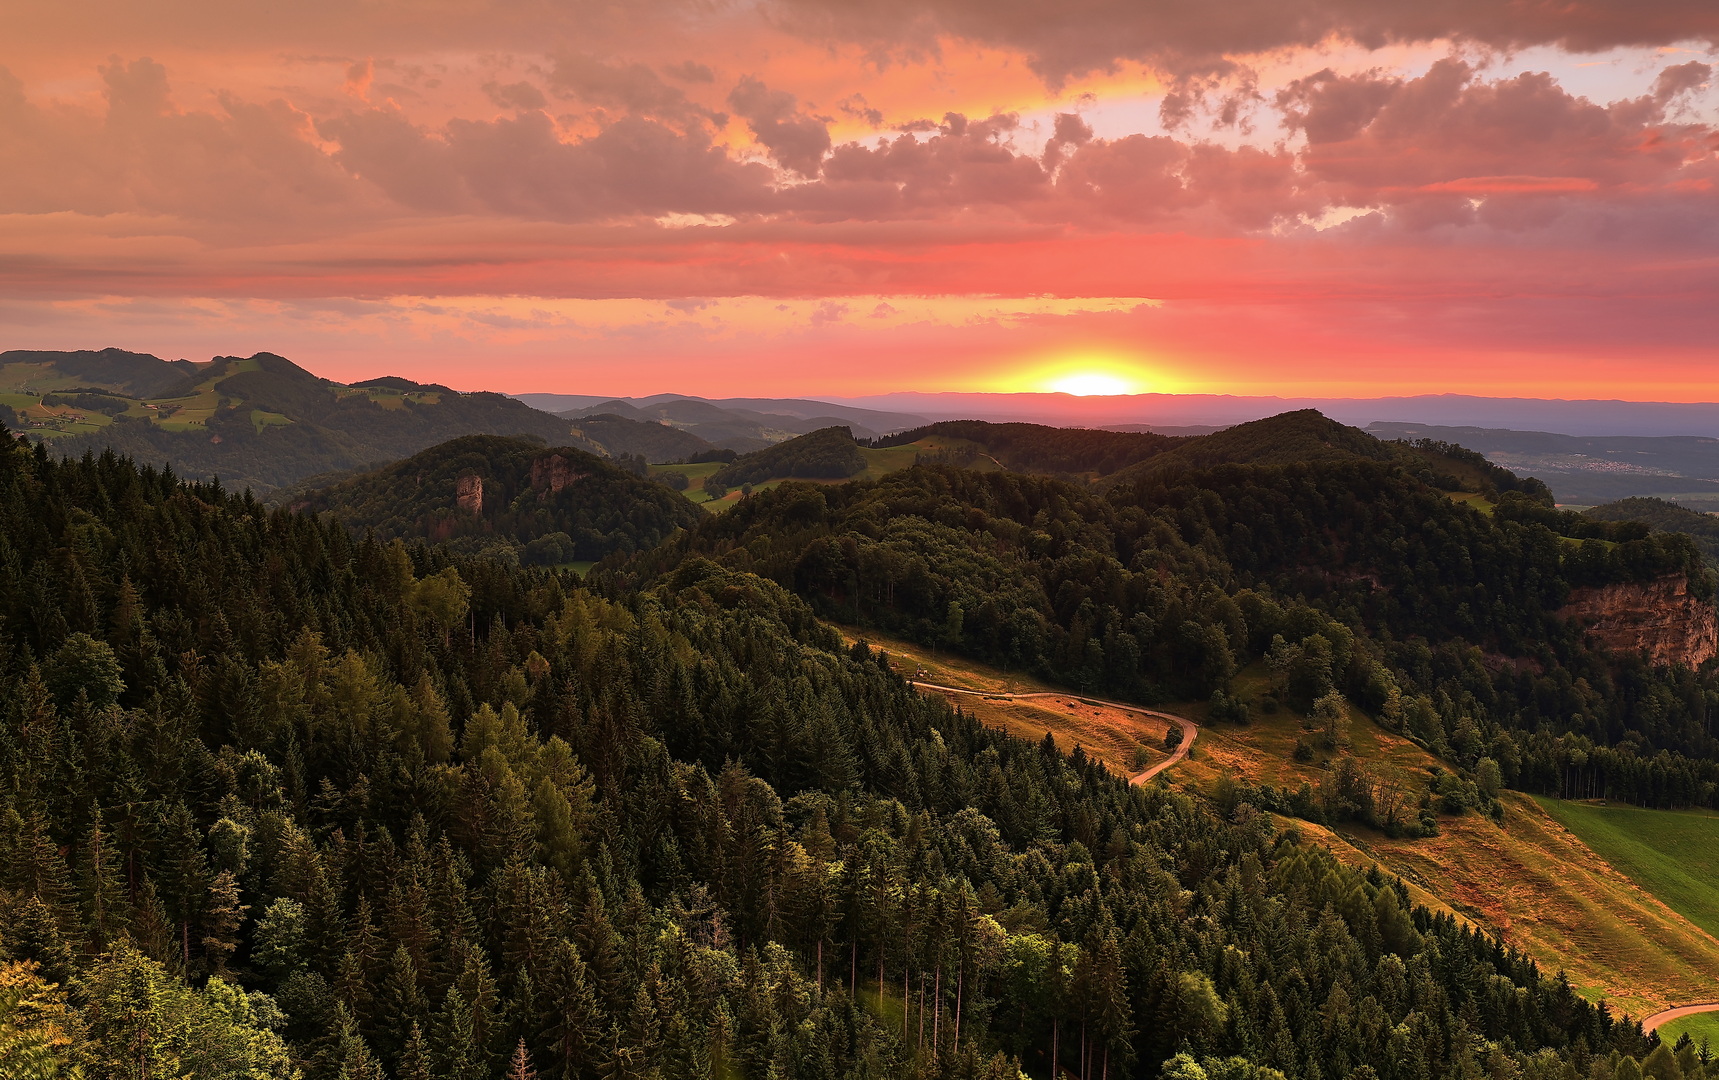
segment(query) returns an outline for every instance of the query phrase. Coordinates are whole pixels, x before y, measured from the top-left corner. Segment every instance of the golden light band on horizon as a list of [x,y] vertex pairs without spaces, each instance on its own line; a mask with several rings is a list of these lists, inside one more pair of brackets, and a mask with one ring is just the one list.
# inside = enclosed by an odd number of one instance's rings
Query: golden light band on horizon
[[1165,365],[1161,358],[1147,359],[1122,349],[1095,348],[1075,350],[1051,359],[1028,365],[1016,374],[998,381],[991,389],[1001,392],[1044,392],[1064,394],[1075,397],[1102,397],[1171,392],[1186,388],[1163,373]]

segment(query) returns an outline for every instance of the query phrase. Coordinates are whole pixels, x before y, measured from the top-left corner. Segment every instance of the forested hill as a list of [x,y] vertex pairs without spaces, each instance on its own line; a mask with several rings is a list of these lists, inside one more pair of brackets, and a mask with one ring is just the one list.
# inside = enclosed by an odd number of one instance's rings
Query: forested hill
[[1585,516],[1605,522],[1633,521],[1644,523],[1659,531],[1683,533],[1692,536],[1710,560],[1719,561],[1719,517],[1697,511],[1663,499],[1644,497],[1633,497],[1593,507],[1585,512]]
[[971,444],[971,449],[951,450],[944,455],[950,464],[976,464],[982,455],[1013,471],[1074,476],[1089,474],[1104,476],[1161,453],[1187,440],[1146,432],[1124,432],[1077,428],[1059,428],[1027,423],[996,423],[974,420],[944,421],[874,440],[873,446],[884,447],[910,444],[927,438]]
[[[114,391],[104,399],[86,395],[59,405],[47,399],[0,395],[29,418],[31,435],[50,440],[56,453],[76,456],[108,448],[200,480],[216,476],[235,491],[248,486],[261,493],[288,486],[308,477],[366,467],[398,459],[453,437],[469,434],[530,435],[555,443],[567,441],[569,423],[497,393],[464,393],[398,378],[383,378],[347,386],[315,376],[282,357],[262,352],[249,358],[221,357],[204,364],[172,363],[130,354],[126,365],[109,356],[105,368],[94,367],[85,354],[6,354],[0,358],[29,357],[0,368],[0,373],[33,381],[78,379],[72,372],[108,376]],[[146,396],[128,396],[120,390],[133,387]]]
[[732,487],[785,477],[802,478],[845,479],[866,469],[866,463],[848,427],[833,425],[739,457],[712,475],[708,482],[725,487]]
[[1177,440],[1174,446],[1112,476],[1109,483],[1129,484],[1149,475],[1176,469],[1203,469],[1225,464],[1280,464],[1351,460],[1389,461],[1398,458],[1400,451],[1366,433],[1331,420],[1312,409],[1292,412],[1227,428],[1212,434]]
[[567,447],[549,448],[526,440],[477,435],[451,440],[390,466],[320,489],[292,496],[294,509],[329,513],[355,530],[374,529],[381,537],[449,541],[462,548],[512,560],[553,565],[578,560],[596,560],[614,552],[648,549],[703,516],[693,504],[663,485],[646,480],[586,452]]
[[611,580],[601,596],[558,576],[426,546],[353,539],[339,523],[276,509],[107,456],[61,461],[20,444],[0,448],[0,1051],[15,1077],[213,1077],[402,1080],[544,1077],[1010,1078],[1072,1070],[1090,1077],[1367,1078],[1608,1075],[1664,1074],[1670,1052],[1501,946],[1408,904],[1402,885],[1347,868],[1244,803],[1224,816],[1166,788],[1130,788],[1079,755],[1002,736],[913,691],[868,649],[843,650],[806,604],[766,579],[693,557],[639,591]]
[[[1715,584],[1690,538],[1560,511],[1524,491],[1493,492],[1495,500],[1448,494],[1424,479],[1463,467],[1462,456],[1389,447],[1329,456],[1325,444],[1368,446],[1353,428],[1316,441],[1313,460],[1282,462],[1307,441],[1307,417],[1281,418],[1287,448],[1271,446],[1271,421],[1250,426],[1244,451],[1275,463],[1156,470],[1101,492],[1047,478],[923,465],[871,482],[834,486],[787,485],[749,498],[631,570],[647,578],[692,553],[771,578],[806,598],[820,613],[1092,692],[1146,702],[1207,700],[1220,717],[1283,704],[1308,715],[1332,692],[1457,763],[1469,778],[1488,760],[1509,785],[1556,794],[1578,773],[1614,797],[1662,805],[1719,805],[1719,747],[1708,721],[1719,695],[1714,670],[1654,669],[1636,653],[1607,654],[1562,609],[1585,590],[1620,582],[1647,587],[1670,579],[1710,625]],[[1410,831],[1434,827],[1422,810],[1435,798],[1430,789],[1377,816],[1383,827]],[[1238,700],[1234,676],[1250,664],[1275,673],[1274,697]],[[1353,816],[1373,820],[1373,808],[1357,804]]]
[[713,444],[690,432],[663,424],[643,422],[613,414],[597,413],[570,420],[572,431],[613,457],[628,456],[641,457],[652,463],[687,461],[697,454],[715,449]]

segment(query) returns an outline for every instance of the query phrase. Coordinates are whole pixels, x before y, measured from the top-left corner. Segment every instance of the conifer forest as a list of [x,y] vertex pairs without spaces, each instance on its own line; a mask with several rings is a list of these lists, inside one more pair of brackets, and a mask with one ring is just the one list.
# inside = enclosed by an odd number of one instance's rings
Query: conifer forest
[[[1579,781],[1647,806],[1719,804],[1712,675],[1610,657],[1551,618],[1575,586],[1678,576],[1711,597],[1712,575],[1688,538],[1566,516],[1532,492],[1505,492],[1489,516],[1449,499],[1398,459],[1176,467],[1096,490],[1053,479],[928,463],[872,481],[780,485],[636,551],[630,538],[586,576],[347,525],[108,454],[64,459],[10,436],[0,450],[0,1075],[21,1080],[527,1080],[993,1080],[1076,1076],[1080,1080],[1614,1080],[1712,1075],[1695,1046],[1672,1047],[1470,923],[1414,905],[1402,880],[1342,864],[1297,825],[1343,819],[1414,836],[1510,787],[1554,794]],[[1247,663],[1274,664],[1296,710],[1338,694],[1451,761],[1450,788],[1386,809],[1340,769],[1314,793],[1244,786],[1225,806],[1167,783],[1133,786],[1074,746],[1009,736],[908,685],[881,649],[846,644],[826,620],[843,620],[1139,703],[1197,700],[1234,713],[1231,678]]]

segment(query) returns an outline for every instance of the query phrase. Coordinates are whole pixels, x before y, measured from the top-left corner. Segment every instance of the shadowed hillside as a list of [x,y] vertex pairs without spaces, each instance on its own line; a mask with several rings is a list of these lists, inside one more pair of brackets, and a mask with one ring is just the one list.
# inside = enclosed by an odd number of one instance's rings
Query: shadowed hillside
[[714,444],[687,430],[657,423],[644,422],[609,413],[596,413],[571,420],[572,432],[586,439],[609,456],[618,457],[625,455],[640,457],[652,463],[687,461],[695,455],[715,449]]
[[1590,508],[1584,515],[1599,521],[1616,522],[1634,521],[1644,523],[1657,531],[1687,534],[1693,538],[1710,560],[1719,560],[1719,517],[1691,509],[1663,499],[1647,497],[1634,497]]
[[[0,445],[0,699],[9,702],[0,749],[0,1053],[29,1048],[33,1075],[255,1077],[273,1080],[427,1077],[588,1076],[917,1077],[998,1080],[1087,1069],[1089,1076],[1355,1077],[1363,1062],[1412,1062],[1429,1076],[1480,1075],[1475,1057],[1564,1078],[1614,1054],[1648,1058],[1654,1042],[1497,940],[1423,906],[1387,874],[1350,868],[1261,813],[1122,782],[1077,749],[1000,733],[908,686],[873,649],[845,645],[802,601],[768,580],[694,556],[649,581],[609,575],[592,590],[564,576],[431,546],[352,538],[342,526],[104,457],[70,461]],[[518,477],[575,492],[597,460],[542,451]]]
[[844,479],[864,470],[868,465],[847,427],[835,425],[739,457],[709,477],[705,484],[732,487],[785,478],[814,479]]
[[1179,439],[1148,432],[1130,432],[1075,428],[1058,428],[1026,423],[992,423],[976,420],[944,421],[877,439],[872,445],[879,447],[906,445],[930,439],[945,443],[956,441],[944,454],[950,464],[969,465],[986,458],[1014,471],[1076,476],[1086,474],[1107,475],[1178,445]]
[[[94,355],[132,386],[147,386],[151,396],[116,400],[112,409],[0,394],[29,424],[28,433],[51,441],[55,453],[75,454],[109,448],[193,477],[219,476],[227,486],[269,492],[309,477],[392,461],[461,434],[527,435],[558,443],[568,436],[567,422],[496,393],[461,394],[445,387],[389,377],[347,387],[315,376],[282,357],[262,352],[250,358],[224,357],[203,364],[171,363],[135,354],[43,354],[31,354],[56,372],[88,371]],[[10,375],[22,369],[0,369]]]
[[554,564],[597,560],[613,552],[649,549],[677,529],[696,523],[702,513],[668,487],[641,478],[589,453],[569,447],[546,448],[529,441],[495,436],[467,436],[438,445],[388,467],[301,495],[292,503],[296,510],[329,513],[356,531],[373,530],[382,537],[448,541],[463,548],[530,563]]

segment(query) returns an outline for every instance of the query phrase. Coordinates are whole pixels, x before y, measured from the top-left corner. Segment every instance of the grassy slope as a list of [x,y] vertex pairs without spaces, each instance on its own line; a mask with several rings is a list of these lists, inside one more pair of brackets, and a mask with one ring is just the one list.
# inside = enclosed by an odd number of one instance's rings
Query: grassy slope
[[1694,1015],[1665,1023],[1657,1029],[1662,1040],[1674,1044],[1682,1034],[1687,1033],[1698,1046],[1705,1042],[1713,1049],[1719,1050],[1719,1012]]
[[1509,792],[1503,830],[1475,817],[1445,821],[1441,837],[1418,841],[1375,839],[1372,846],[1382,862],[1401,873],[1416,876],[1462,911],[1467,911],[1551,968],[1563,968],[1584,995],[1605,997],[1637,1017],[1669,1006],[1710,999],[1713,994],[1712,972],[1719,971],[1719,942],[1606,861],[1527,796]]
[[[1332,828],[1294,821],[1306,839],[1328,845],[1343,861],[1363,866],[1375,863],[1405,880],[1417,902],[1479,924],[1536,958],[1548,972],[1564,970],[1578,991],[1638,1017],[1674,1005],[1716,998],[1712,972],[1719,972],[1719,941],[1586,845],[1533,798],[1506,792],[1504,828],[1479,815],[1441,816],[1439,837],[1396,841],[1379,832],[1347,822]],[[1065,748],[1078,744],[1121,776],[1131,773],[1142,746],[1149,762],[1160,761],[1165,724],[1083,701],[1080,696],[1023,675],[992,669],[875,633],[843,626],[846,638],[863,637],[890,652],[898,670],[935,683],[1000,694],[1060,690],[1058,697],[1021,703],[951,694],[951,701],[989,724],[1035,740],[1049,730]],[[1224,773],[1292,789],[1304,781],[1318,785],[1324,762],[1296,763],[1291,755],[1302,721],[1292,713],[1260,714],[1246,727],[1208,721],[1203,703],[1166,706],[1166,710],[1202,724],[1192,757],[1163,775],[1165,781],[1192,791],[1208,791]],[[1415,792],[1425,789],[1429,767],[1441,764],[1431,755],[1352,709],[1350,739],[1354,752],[1381,776]],[[1243,694],[1258,698],[1265,674],[1256,665],[1237,677]],[[1706,823],[1719,838],[1719,815],[1686,815]]]
[[[1065,750],[1077,745],[1118,775],[1130,775],[1169,756],[1161,749],[1169,723],[1104,706],[1032,677],[934,653],[914,644],[850,626],[837,627],[849,643],[861,637],[890,654],[896,670],[907,677],[996,696],[949,695],[951,702],[990,725],[1036,741],[1049,732]],[[1018,701],[1003,700],[1002,695],[1054,692],[1057,697]]]
[[1719,813],[1708,811],[1660,811],[1624,806],[1537,799],[1541,806],[1597,853],[1709,934],[1719,935]]
[[[56,422],[56,427],[39,431],[45,436],[89,434],[113,423],[107,415],[66,406],[51,409],[41,404],[40,394],[77,387],[90,380],[51,371],[51,365],[16,363],[0,366],[0,387],[15,388],[9,392],[0,392],[0,401],[10,405],[30,419]],[[216,389],[217,382],[235,375],[263,369],[254,357],[218,367],[190,389],[190,393],[178,396],[137,399],[127,414],[149,420],[162,430],[179,432],[200,429],[222,405],[231,401]],[[417,404],[437,404],[442,396],[436,392],[405,391],[386,387],[342,388],[336,392],[342,397],[364,396],[386,409],[401,410],[408,401]],[[251,418],[256,430],[292,424],[293,420],[277,412],[253,408]],[[35,396],[14,389],[25,385],[38,392]],[[68,419],[77,414],[82,420]]]

